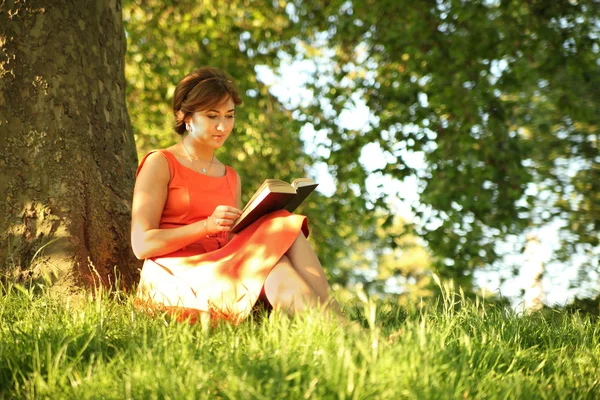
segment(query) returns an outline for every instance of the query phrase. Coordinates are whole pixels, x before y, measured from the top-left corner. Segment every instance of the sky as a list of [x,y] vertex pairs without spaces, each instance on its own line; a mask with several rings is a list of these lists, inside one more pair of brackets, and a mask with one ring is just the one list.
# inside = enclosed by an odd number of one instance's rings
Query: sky
[[[476,276],[476,284],[489,292],[497,292],[511,300],[515,309],[519,309],[524,299],[522,295],[524,290],[526,298],[541,264],[546,269],[542,281],[546,305],[565,305],[573,298],[577,291],[569,288],[569,283],[577,278],[577,265],[566,266],[549,260],[559,244],[558,235],[559,224],[555,223],[544,227],[535,232],[539,243],[532,242],[526,255],[513,249],[521,249],[526,242],[525,235],[509,238],[502,244],[507,254],[503,264],[517,266],[519,273],[514,276],[512,267],[499,270],[480,271]],[[298,61],[284,60],[276,75],[268,67],[257,67],[258,78],[270,87],[270,92],[291,107],[308,102],[312,99],[312,93],[303,87],[315,67],[308,61]],[[399,181],[386,176],[371,174],[366,183],[368,193],[385,193],[394,213],[407,220],[418,222],[411,210],[411,204],[418,204],[419,198],[417,187],[418,180],[415,176]],[[337,122],[345,128],[358,130],[369,129],[369,120],[373,118],[363,99],[357,96],[353,98],[354,107],[341,113]],[[315,131],[311,124],[306,124],[300,133],[305,145],[305,151],[309,154],[327,156],[327,150],[319,144],[327,144],[327,133]],[[385,162],[385,156],[378,145],[373,143],[365,146],[358,161],[369,171],[382,167]],[[308,170],[319,183],[318,191],[329,197],[335,190],[335,182],[324,163],[317,163]],[[424,154],[402,152],[402,159],[416,169],[422,169],[425,165]],[[495,67],[499,75],[505,67],[500,64]],[[402,193],[402,200],[398,196]]]

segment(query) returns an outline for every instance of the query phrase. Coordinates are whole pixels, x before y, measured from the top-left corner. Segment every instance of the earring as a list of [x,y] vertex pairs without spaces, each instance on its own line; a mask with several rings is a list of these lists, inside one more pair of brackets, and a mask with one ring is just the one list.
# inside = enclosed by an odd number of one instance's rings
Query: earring
[[188,130],[189,132],[190,128],[189,124],[186,123],[185,126],[187,132]]

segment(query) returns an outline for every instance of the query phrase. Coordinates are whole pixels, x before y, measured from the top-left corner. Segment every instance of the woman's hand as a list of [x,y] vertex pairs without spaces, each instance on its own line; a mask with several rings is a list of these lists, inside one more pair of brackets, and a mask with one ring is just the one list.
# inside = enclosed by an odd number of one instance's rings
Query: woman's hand
[[206,220],[206,225],[207,235],[216,234],[223,232],[229,232],[235,222],[239,217],[241,215],[242,211],[237,208],[229,206],[219,205],[221,206],[217,206],[213,213]]

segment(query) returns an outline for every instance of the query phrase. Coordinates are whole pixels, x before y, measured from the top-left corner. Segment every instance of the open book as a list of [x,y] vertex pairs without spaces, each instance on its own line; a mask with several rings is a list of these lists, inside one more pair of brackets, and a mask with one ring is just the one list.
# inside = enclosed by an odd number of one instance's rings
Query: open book
[[264,215],[277,210],[284,209],[292,213],[318,185],[318,184],[309,178],[299,178],[294,180],[291,184],[277,179],[266,179],[245,206],[242,211],[241,215],[234,224],[231,231],[233,233],[237,233]]

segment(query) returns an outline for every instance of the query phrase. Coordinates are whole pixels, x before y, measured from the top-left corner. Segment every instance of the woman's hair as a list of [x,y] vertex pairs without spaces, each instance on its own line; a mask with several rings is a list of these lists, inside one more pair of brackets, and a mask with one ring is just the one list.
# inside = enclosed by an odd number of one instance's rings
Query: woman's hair
[[185,76],[178,84],[174,93],[173,109],[175,120],[175,130],[179,135],[183,135],[186,131],[185,121],[195,112],[210,109],[221,104],[229,99],[233,101],[236,106],[242,103],[239,92],[232,79],[226,72],[217,68],[209,67],[202,67]]

